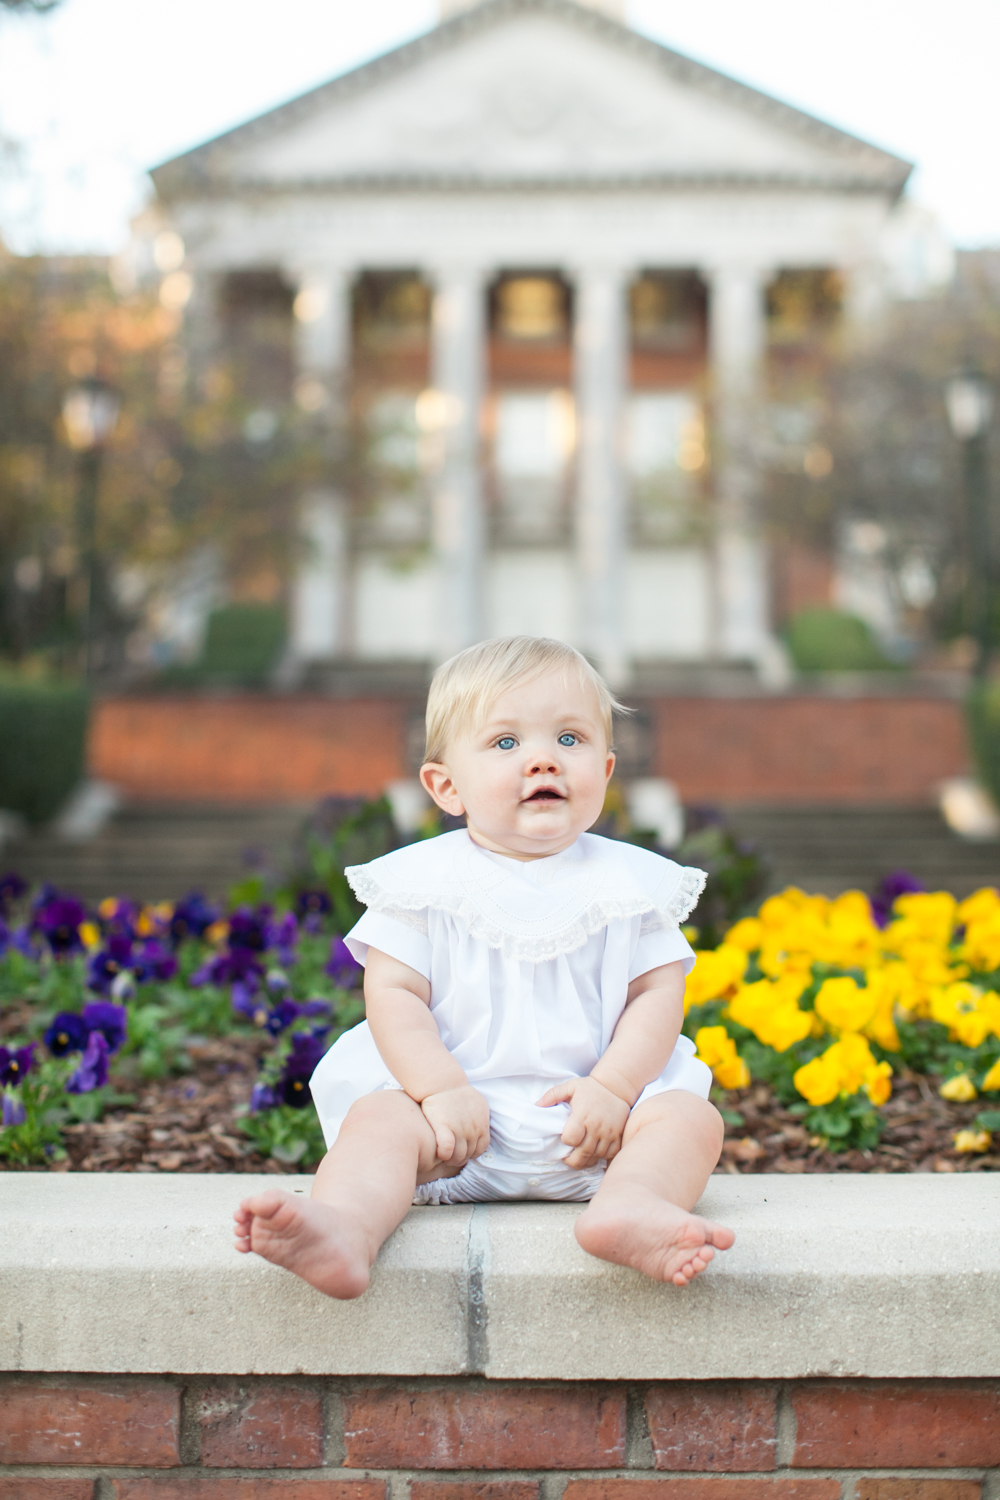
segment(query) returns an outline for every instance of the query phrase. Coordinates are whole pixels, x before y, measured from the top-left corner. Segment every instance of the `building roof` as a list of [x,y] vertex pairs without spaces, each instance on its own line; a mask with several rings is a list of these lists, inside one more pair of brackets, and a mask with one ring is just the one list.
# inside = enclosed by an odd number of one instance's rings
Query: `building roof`
[[484,0],[410,41],[155,168],[152,175],[161,198],[220,192],[361,189],[676,186],[830,189],[898,195],[912,169],[908,162],[706,66],[572,0]]

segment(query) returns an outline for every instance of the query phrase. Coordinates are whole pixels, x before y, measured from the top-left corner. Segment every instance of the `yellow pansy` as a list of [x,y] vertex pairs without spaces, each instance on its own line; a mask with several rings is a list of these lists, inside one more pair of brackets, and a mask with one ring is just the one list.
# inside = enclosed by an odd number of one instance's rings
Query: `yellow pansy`
[[699,1027],[695,1039],[698,1056],[711,1067],[716,1080],[725,1090],[746,1087],[750,1081],[750,1074],[746,1064],[737,1054],[735,1042],[728,1036],[725,1026]]
[[78,931],[80,939],[86,949],[94,949],[100,946],[101,940],[101,932],[96,924],[88,920],[79,925]]
[[738,947],[748,954],[757,951],[761,946],[764,931],[763,924],[756,918],[747,917],[738,922],[726,934],[724,940],[725,945]]
[[977,1097],[977,1091],[972,1080],[967,1074],[962,1073],[954,1076],[941,1085],[938,1091],[941,1097],[952,1102],[970,1102]]
[[884,1061],[877,1064],[867,1075],[863,1086],[872,1103],[877,1106],[886,1103],[891,1096],[892,1090],[891,1078],[892,1074],[892,1068],[888,1062]]
[[870,1050],[867,1040],[858,1034],[846,1033],[820,1056],[796,1071],[792,1078],[796,1089],[814,1106],[827,1103],[841,1095],[852,1095],[864,1088],[874,1103],[884,1103],[891,1093],[891,1066],[887,1063],[877,1063]]
[[739,983],[747,966],[748,958],[747,952],[739,947],[725,943],[716,949],[700,952],[693,970],[688,978],[685,994],[685,1009],[720,997]]
[[859,987],[853,977],[844,976],[827,979],[821,986],[815,1001],[815,1012],[835,1031],[859,1032],[872,1018],[876,1007],[876,995]]
[[816,1107],[832,1102],[840,1094],[840,1071],[835,1058],[831,1059],[828,1054],[823,1054],[798,1069],[793,1076],[793,1081],[797,1090],[812,1106]]
[[992,1143],[990,1131],[966,1129],[956,1133],[953,1138],[953,1144],[955,1151],[962,1153],[982,1153],[988,1151]]
[[731,1019],[752,1031],[759,1041],[781,1052],[811,1034],[812,1017],[798,1008],[797,1000],[806,984],[806,976],[792,974],[774,982],[765,979],[742,987],[728,1006],[728,1014]]
[[984,1092],[991,1092],[1000,1091],[1000,1058],[986,1074],[981,1087]]
[[218,920],[210,925],[204,933],[204,937],[207,942],[213,945],[220,945],[225,941],[228,936],[229,930],[229,923],[223,920]]

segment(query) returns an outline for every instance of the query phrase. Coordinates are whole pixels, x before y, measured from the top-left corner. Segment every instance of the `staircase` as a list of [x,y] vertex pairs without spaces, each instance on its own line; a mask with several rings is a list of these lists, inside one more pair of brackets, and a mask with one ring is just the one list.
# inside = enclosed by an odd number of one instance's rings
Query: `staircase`
[[726,810],[727,821],[739,836],[757,845],[768,857],[771,867],[770,890],[778,890],[793,884],[807,891],[833,895],[848,889],[872,890],[891,870],[906,870],[930,889],[946,889],[961,897],[984,885],[1000,885],[1000,841],[973,843],[959,838],[950,830],[936,809],[877,806],[856,807],[731,807]]
[[[92,903],[108,895],[127,895],[143,901],[174,899],[194,888],[216,898],[261,863],[280,872],[285,868],[296,833],[310,809],[306,806],[227,806],[199,804],[136,804],[122,808],[96,836],[86,842],[70,842],[41,831],[6,847],[0,854],[0,870],[15,869],[34,885],[46,879]],[[830,895],[852,888],[871,891],[890,870],[905,869],[931,889],[947,889],[962,897],[985,883],[1000,885],[1000,842],[968,843],[953,835],[936,810],[889,807],[742,807],[727,808],[726,818],[738,835],[760,847],[770,860],[772,891],[790,884]]]
[[262,864],[283,872],[295,835],[309,810],[308,806],[226,806],[199,804],[136,804],[121,808],[97,835],[84,842],[69,842],[43,830],[6,846],[0,856],[0,867],[16,870],[33,885],[46,880],[93,903],[108,895],[125,895],[144,902],[176,898],[194,888],[214,897],[223,897],[229,887]]

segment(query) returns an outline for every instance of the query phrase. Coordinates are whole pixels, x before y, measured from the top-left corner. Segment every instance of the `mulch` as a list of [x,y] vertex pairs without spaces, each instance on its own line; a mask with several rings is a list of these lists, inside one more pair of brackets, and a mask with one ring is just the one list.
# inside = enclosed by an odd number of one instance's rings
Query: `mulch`
[[[140,1082],[112,1073],[112,1083],[135,1096],[134,1104],[108,1111],[101,1122],[68,1126],[64,1131],[65,1159],[51,1163],[47,1170],[92,1172],[267,1173],[278,1175],[314,1170],[260,1156],[239,1130],[235,1108],[248,1102],[261,1055],[269,1041],[259,1034],[234,1035],[204,1041],[190,1047],[191,1071],[181,1076]],[[894,1078],[893,1097],[883,1110],[886,1125],[880,1144],[870,1151],[828,1152],[777,1099],[765,1084],[727,1094],[725,1107],[742,1115],[743,1125],[728,1124],[719,1173],[938,1172],[1000,1170],[1000,1154],[958,1154],[952,1145],[955,1132],[972,1124],[983,1103],[957,1104],[940,1099],[931,1080],[918,1074]],[[12,1033],[27,1019],[6,1008],[0,1032]],[[0,1170],[18,1170],[2,1160]]]

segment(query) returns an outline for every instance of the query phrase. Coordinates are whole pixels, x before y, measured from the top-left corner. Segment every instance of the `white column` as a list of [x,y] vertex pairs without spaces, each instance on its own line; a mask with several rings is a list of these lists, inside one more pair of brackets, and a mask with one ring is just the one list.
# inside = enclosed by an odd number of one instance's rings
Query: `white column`
[[713,406],[713,460],[717,521],[716,544],[716,650],[723,658],[748,660],[766,665],[774,650],[770,630],[766,552],[756,517],[758,487],[753,446],[753,426],[761,395],[762,362],[766,347],[765,287],[770,274],[762,267],[732,262],[709,271],[709,351]]
[[442,268],[432,275],[435,287],[432,320],[432,395],[429,422],[437,429],[438,448],[433,501],[433,541],[440,578],[439,658],[446,658],[484,637],[484,561],[486,537],[481,452],[481,414],[486,382],[486,274],[482,269],[465,266]]
[[581,644],[613,687],[623,685],[629,672],[624,632],[624,571],[627,540],[627,494],[622,451],[625,391],[627,387],[628,321],[626,302],[627,272],[617,267],[584,267],[576,276],[574,350],[578,435],[577,459],[576,538]]
[[[350,652],[353,632],[350,618],[348,508],[347,498],[331,488],[314,488],[303,496],[300,511],[300,525],[304,551],[292,589],[289,662],[284,675],[293,680],[307,662],[339,657]],[[299,270],[295,275],[297,290],[294,304],[296,368],[296,398],[305,410],[314,412],[333,425],[343,420],[351,354],[351,274],[340,268]]]

